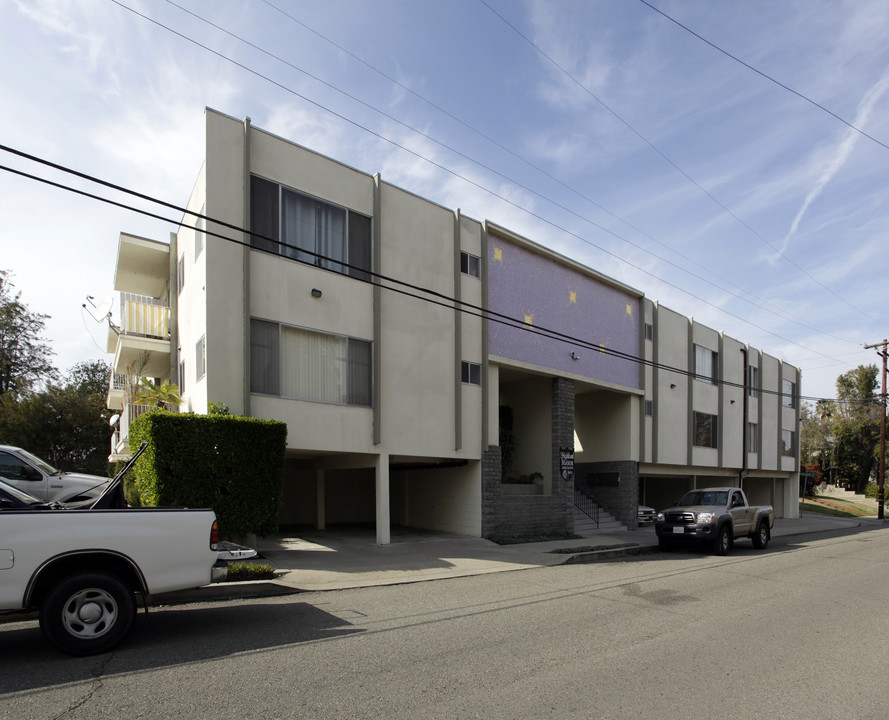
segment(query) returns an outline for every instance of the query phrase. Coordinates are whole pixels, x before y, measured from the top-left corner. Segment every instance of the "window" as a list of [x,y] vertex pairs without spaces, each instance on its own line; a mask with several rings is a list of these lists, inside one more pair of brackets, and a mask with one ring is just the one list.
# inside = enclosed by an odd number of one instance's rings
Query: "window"
[[782,455],[785,456],[795,457],[795,432],[791,430],[782,430]]
[[185,392],[185,361],[183,360],[179,362],[178,369],[178,390],[181,397]]
[[184,254],[178,259],[177,270],[177,290],[180,295],[184,287],[185,281],[185,259]]
[[[195,235],[195,260],[203,250],[205,239],[204,231],[207,223],[203,217],[196,218],[195,226],[196,230]],[[205,207],[203,204],[200,211],[200,215],[205,215]]]
[[751,396],[756,396],[759,387],[758,368],[751,365],[748,368],[748,394]]
[[715,448],[718,447],[717,442],[717,416],[709,414],[694,412],[694,446]]
[[755,423],[748,423],[747,428],[746,448],[748,453],[758,453],[758,439],[757,435],[758,425]]
[[645,415],[649,417],[653,417],[653,400],[645,400]]
[[195,346],[196,370],[196,380],[203,378],[206,372],[206,347],[205,336],[202,336]]
[[371,254],[371,218],[299,193],[259,177],[251,176],[251,243],[253,247],[287,256],[303,262],[369,281],[372,261]]
[[702,346],[694,344],[694,372],[697,379],[702,380],[716,384],[718,377],[718,353]]
[[372,342],[308,330],[266,321],[251,319],[251,392],[311,401],[367,406],[372,405]]
[[481,368],[480,364],[463,361],[461,364],[461,379],[463,383],[475,385],[481,385]]
[[644,323],[644,339],[648,341],[653,341],[653,325],[649,323]]
[[795,385],[792,381],[784,380],[782,382],[782,396],[781,401],[783,406],[791,408],[796,407],[795,394]]
[[480,258],[467,252],[461,252],[461,272],[468,275],[476,278],[480,277]]

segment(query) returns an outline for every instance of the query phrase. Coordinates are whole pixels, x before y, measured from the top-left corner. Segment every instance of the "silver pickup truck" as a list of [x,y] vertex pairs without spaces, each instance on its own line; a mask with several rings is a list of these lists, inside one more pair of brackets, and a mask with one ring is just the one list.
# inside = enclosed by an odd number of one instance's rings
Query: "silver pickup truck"
[[672,507],[658,513],[655,525],[659,546],[664,551],[682,543],[708,543],[716,554],[726,555],[737,538],[751,538],[756,549],[764,549],[768,544],[774,521],[774,512],[772,506],[750,506],[741,488],[723,487],[690,490]]

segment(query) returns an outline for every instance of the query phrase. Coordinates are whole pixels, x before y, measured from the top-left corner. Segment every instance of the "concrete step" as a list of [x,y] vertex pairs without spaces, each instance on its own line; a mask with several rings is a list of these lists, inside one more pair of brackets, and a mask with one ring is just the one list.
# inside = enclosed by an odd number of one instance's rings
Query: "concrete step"
[[604,510],[600,509],[598,527],[595,521],[575,507],[574,512],[574,533],[581,536],[586,536],[594,534],[604,534],[611,532],[626,531],[628,528],[617,520],[611,514]]

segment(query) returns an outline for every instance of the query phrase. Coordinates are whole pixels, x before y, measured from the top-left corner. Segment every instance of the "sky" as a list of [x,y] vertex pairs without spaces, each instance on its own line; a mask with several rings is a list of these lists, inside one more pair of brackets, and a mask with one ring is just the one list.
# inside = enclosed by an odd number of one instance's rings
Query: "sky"
[[[488,219],[639,290],[650,299],[801,368],[803,397],[836,397],[835,378],[861,364],[880,363],[876,350],[863,348],[889,336],[880,302],[889,270],[889,10],[886,0],[648,0],[339,0],[316,2],[278,0],[0,0],[0,144],[176,205],[186,204],[204,159],[204,107],[213,108],[343,162],[478,220]],[[31,311],[48,315],[44,333],[62,373],[81,361],[112,358],[105,352],[107,328],[82,309],[87,297],[113,299],[112,315],[120,308],[112,283],[120,231],[166,241],[182,217],[0,149],[0,262]],[[165,219],[154,219],[17,175],[10,168],[160,213]]]

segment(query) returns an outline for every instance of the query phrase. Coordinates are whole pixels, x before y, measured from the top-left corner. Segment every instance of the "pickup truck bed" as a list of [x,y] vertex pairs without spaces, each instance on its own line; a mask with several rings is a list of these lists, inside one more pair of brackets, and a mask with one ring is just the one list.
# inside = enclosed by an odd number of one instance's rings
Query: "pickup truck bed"
[[217,558],[218,530],[212,510],[129,508],[77,510],[3,510],[0,525],[0,610],[20,610],[39,609],[41,630],[50,642],[63,651],[77,656],[107,651],[127,634],[135,618],[135,596],[199,587],[225,578],[225,564]]

